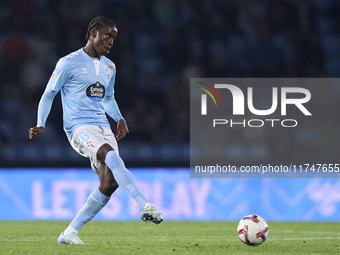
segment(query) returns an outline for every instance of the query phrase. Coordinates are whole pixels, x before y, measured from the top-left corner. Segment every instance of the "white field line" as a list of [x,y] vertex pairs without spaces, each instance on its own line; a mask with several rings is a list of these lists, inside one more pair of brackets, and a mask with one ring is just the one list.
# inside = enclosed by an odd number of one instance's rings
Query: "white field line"
[[340,240],[340,237],[318,237],[312,238],[314,237],[310,238],[270,238],[270,237],[266,240],[269,241],[278,241],[276,240],[283,241],[293,241],[297,240],[295,241],[308,240]]
[[[306,234],[325,235],[339,235],[340,237],[340,232],[333,232],[317,231],[311,231],[295,230],[275,230],[275,232],[290,233],[299,233]],[[271,230],[270,228],[269,231]]]
[[[267,237],[269,238],[265,241],[294,241],[313,240],[340,240],[340,237],[328,237],[302,238],[275,238]],[[237,238],[233,239],[229,239],[219,238],[214,237],[212,238],[204,238],[192,239],[191,237],[192,242],[199,241],[210,241],[215,240],[222,239],[227,242],[237,242],[241,241]],[[169,241],[169,239],[167,240],[162,239],[159,241]],[[182,237],[181,239],[183,239]]]
[[[267,237],[269,238],[265,241],[291,241],[318,240],[340,240],[340,237],[325,237],[305,238],[273,238]],[[205,238],[199,238],[195,239],[191,237],[192,238],[185,238],[181,237],[180,239],[190,241],[193,243],[196,241],[213,241],[222,240],[228,242],[237,242],[241,241],[236,237],[235,239],[228,239],[219,237]],[[171,239],[167,237],[168,238],[161,238],[156,241],[162,241],[166,242],[173,241],[173,239]],[[156,240],[154,239],[153,239],[154,241]]]
[[[340,240],[340,237],[336,238],[337,237],[314,238],[271,238],[269,237],[266,241],[266,242],[277,241],[302,241],[307,240],[305,241],[312,240]],[[191,243],[189,244],[195,244],[195,242],[202,241],[213,241],[222,240],[225,242],[239,242],[241,241],[237,238],[233,239],[217,238],[216,237],[212,238],[201,238],[197,239],[189,238],[181,238],[183,237],[179,238],[186,241]],[[171,238],[167,237],[156,239],[153,236],[152,241],[155,242],[172,242],[176,240],[178,240],[178,238]],[[19,241],[17,240],[5,239],[1,241],[3,242],[10,243],[15,243],[32,242],[32,240],[30,239],[22,239]],[[132,242],[136,239],[131,239]]]
[[[303,234],[320,235],[339,235],[340,237],[340,231],[338,232],[317,231],[313,231],[295,230],[282,230],[276,229],[274,230],[269,227],[269,232],[272,233],[277,233],[275,232],[284,233],[299,233]],[[192,228],[193,231],[206,231],[217,230],[219,231],[224,230],[228,231],[233,230],[235,230],[235,234],[237,232],[236,229],[232,228],[211,228],[207,227],[209,228]],[[175,228],[170,228],[173,230],[179,230],[182,228],[177,227]],[[150,228],[148,227],[141,227],[146,230]]]

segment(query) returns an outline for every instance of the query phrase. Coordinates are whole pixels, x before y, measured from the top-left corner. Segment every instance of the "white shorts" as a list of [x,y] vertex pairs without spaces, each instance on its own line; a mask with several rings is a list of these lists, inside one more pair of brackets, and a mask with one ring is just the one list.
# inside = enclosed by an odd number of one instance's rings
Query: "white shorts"
[[109,144],[113,149],[119,155],[118,147],[115,136],[110,128],[102,126],[89,125],[85,125],[76,129],[74,133],[70,142],[72,147],[76,151],[81,155],[90,159],[91,163],[91,167],[94,172],[96,172],[92,165],[98,168],[101,166],[101,162],[97,158],[97,152],[100,147],[105,144]]

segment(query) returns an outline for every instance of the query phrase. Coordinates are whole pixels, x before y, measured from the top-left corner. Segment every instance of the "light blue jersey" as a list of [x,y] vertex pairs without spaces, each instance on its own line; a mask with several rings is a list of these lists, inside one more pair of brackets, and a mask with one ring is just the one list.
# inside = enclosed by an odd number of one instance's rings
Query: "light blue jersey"
[[48,83],[45,91],[40,101],[38,109],[38,118],[37,127],[45,127],[46,120],[50,112],[53,100],[56,94],[60,91],[62,100],[64,129],[70,141],[74,132],[78,127],[85,125],[93,125],[110,127],[105,112],[117,122],[123,118],[120,112],[117,104],[114,98],[114,86],[116,70],[114,63],[105,57],[93,58],[86,54],[83,49],[80,49],[64,57],[59,60],[53,73]]

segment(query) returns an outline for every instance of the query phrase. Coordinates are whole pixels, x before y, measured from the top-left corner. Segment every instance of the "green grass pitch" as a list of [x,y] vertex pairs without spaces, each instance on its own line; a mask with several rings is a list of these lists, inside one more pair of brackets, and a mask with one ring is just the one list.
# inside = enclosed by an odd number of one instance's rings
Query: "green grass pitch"
[[201,222],[185,221],[166,221],[160,226],[151,223],[118,221],[93,221],[85,225],[79,233],[80,238],[90,245],[57,245],[57,239],[61,231],[67,226],[69,222],[59,221],[0,221],[0,254],[79,254],[83,255],[88,254],[173,254],[316,254],[340,254],[340,222],[268,222],[269,228],[269,235],[266,242],[258,246],[247,246],[239,240],[236,231],[238,222],[226,221]]

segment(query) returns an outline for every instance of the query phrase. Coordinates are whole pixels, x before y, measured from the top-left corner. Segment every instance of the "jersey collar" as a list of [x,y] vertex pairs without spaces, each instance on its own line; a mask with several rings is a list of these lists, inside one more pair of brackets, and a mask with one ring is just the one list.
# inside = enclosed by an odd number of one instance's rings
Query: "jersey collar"
[[88,58],[92,60],[102,60],[102,56],[99,57],[101,58],[97,58],[89,56],[84,50],[84,47],[82,47],[81,50],[82,54],[86,56]]

